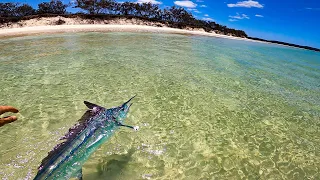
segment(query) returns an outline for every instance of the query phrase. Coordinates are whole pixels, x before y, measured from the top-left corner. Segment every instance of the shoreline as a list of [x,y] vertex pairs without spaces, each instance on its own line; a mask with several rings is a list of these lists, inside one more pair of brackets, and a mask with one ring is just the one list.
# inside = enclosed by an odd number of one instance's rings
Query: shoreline
[[[188,35],[197,35],[231,39],[248,41],[255,42],[262,42],[256,40],[228,35],[224,35],[218,34],[213,31],[209,32],[205,32],[204,28],[195,28],[187,27],[183,29],[168,27],[166,23],[156,22],[134,18],[116,18],[104,20],[102,19],[86,19],[79,17],[68,17],[56,16],[54,17],[48,17],[34,18],[13,23],[5,23],[0,26],[0,38],[6,37],[41,34],[46,33],[52,33],[75,32],[140,32],[163,33],[181,34]],[[56,24],[60,21],[63,24]]]
[[157,27],[145,25],[139,25],[123,24],[119,25],[113,24],[81,24],[77,25],[55,25],[35,26],[16,28],[17,27],[11,28],[0,28],[0,38],[30,35],[44,34],[53,33],[76,32],[139,32],[162,33],[180,34],[187,35],[194,35],[207,36],[221,38],[249,41],[253,42],[266,43],[264,42],[258,41],[245,38],[231,36],[225,35],[217,34],[213,32],[212,33],[196,30],[179,29],[175,28],[165,27]]
[[203,28],[187,26],[181,29],[176,27],[170,27],[169,23],[143,19],[136,17],[111,17],[105,19],[101,18],[94,19],[79,17],[81,16],[68,17],[57,15],[58,16],[44,17],[33,17],[15,22],[8,22],[0,24],[0,38],[7,38],[21,36],[45,34],[71,32],[139,32],[158,33],[179,34],[186,35],[207,36],[211,37],[238,40],[276,45],[294,48],[316,51],[320,52],[320,49],[278,41],[272,40],[268,40],[252,37],[240,37],[230,33],[221,35],[219,31],[213,30],[207,31]]

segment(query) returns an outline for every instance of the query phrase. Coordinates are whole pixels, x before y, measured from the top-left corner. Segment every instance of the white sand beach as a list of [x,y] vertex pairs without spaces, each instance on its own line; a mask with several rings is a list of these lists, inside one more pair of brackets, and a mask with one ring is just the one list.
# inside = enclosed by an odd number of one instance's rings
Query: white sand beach
[[[206,32],[202,29],[198,29],[190,28],[182,29],[172,28],[168,27],[164,24],[156,22],[151,22],[135,19],[126,19],[122,18],[115,20],[90,20],[78,18],[66,18],[57,16],[59,17],[54,17],[38,18],[27,20],[23,20],[17,23],[3,24],[5,25],[0,26],[0,37],[5,37],[26,35],[30,35],[46,33],[76,32],[139,32],[167,33],[181,34],[198,35],[241,40],[259,42],[245,38],[236,37],[232,36],[217,34],[214,32]],[[55,24],[59,19],[65,22],[63,25],[57,25]]]

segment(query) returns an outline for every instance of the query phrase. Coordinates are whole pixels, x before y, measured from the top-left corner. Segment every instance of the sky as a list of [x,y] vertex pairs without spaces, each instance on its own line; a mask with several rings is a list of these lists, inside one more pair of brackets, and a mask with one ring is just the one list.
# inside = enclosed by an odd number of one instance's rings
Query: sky
[[[132,2],[150,2],[154,4],[158,4],[161,8],[174,5],[183,7],[189,11],[198,19],[209,20],[231,28],[242,30],[246,32],[248,36],[261,38],[271,40],[275,40],[314,47],[320,48],[320,0],[234,0],[161,0],[128,0]],[[38,0],[0,0],[0,2],[16,2],[27,3],[36,8],[38,4],[45,1]],[[62,0],[64,2],[68,4],[69,0]],[[119,2],[127,0],[116,0]]]

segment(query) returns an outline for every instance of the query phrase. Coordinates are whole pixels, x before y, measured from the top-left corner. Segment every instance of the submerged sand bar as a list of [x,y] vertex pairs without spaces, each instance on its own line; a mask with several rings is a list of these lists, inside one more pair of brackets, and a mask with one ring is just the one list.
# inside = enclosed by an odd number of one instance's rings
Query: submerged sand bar
[[198,35],[216,37],[232,39],[259,42],[261,41],[256,41],[245,38],[236,37],[224,35],[217,34],[213,32],[210,33],[202,31],[192,30],[188,30],[180,29],[165,27],[156,27],[144,25],[111,25],[91,24],[86,25],[56,25],[36,26],[17,28],[0,28],[0,37],[16,36],[23,35],[28,35],[46,33],[74,32],[141,32],[164,33],[185,34],[194,35]]

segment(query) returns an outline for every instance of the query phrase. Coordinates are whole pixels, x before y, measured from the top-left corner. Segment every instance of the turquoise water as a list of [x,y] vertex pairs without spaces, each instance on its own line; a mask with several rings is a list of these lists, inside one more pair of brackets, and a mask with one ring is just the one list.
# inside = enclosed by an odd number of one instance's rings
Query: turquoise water
[[18,121],[0,128],[0,178],[5,179],[33,179],[41,161],[67,131],[85,113],[84,99],[107,107],[118,106],[132,96],[137,94],[126,122],[128,124],[141,126],[137,133],[123,127],[89,159],[83,168],[84,179],[261,179],[320,179],[320,53],[281,46],[208,37],[144,33],[69,33],[63,34],[30,36],[0,39],[0,104],[11,105],[19,108]]

